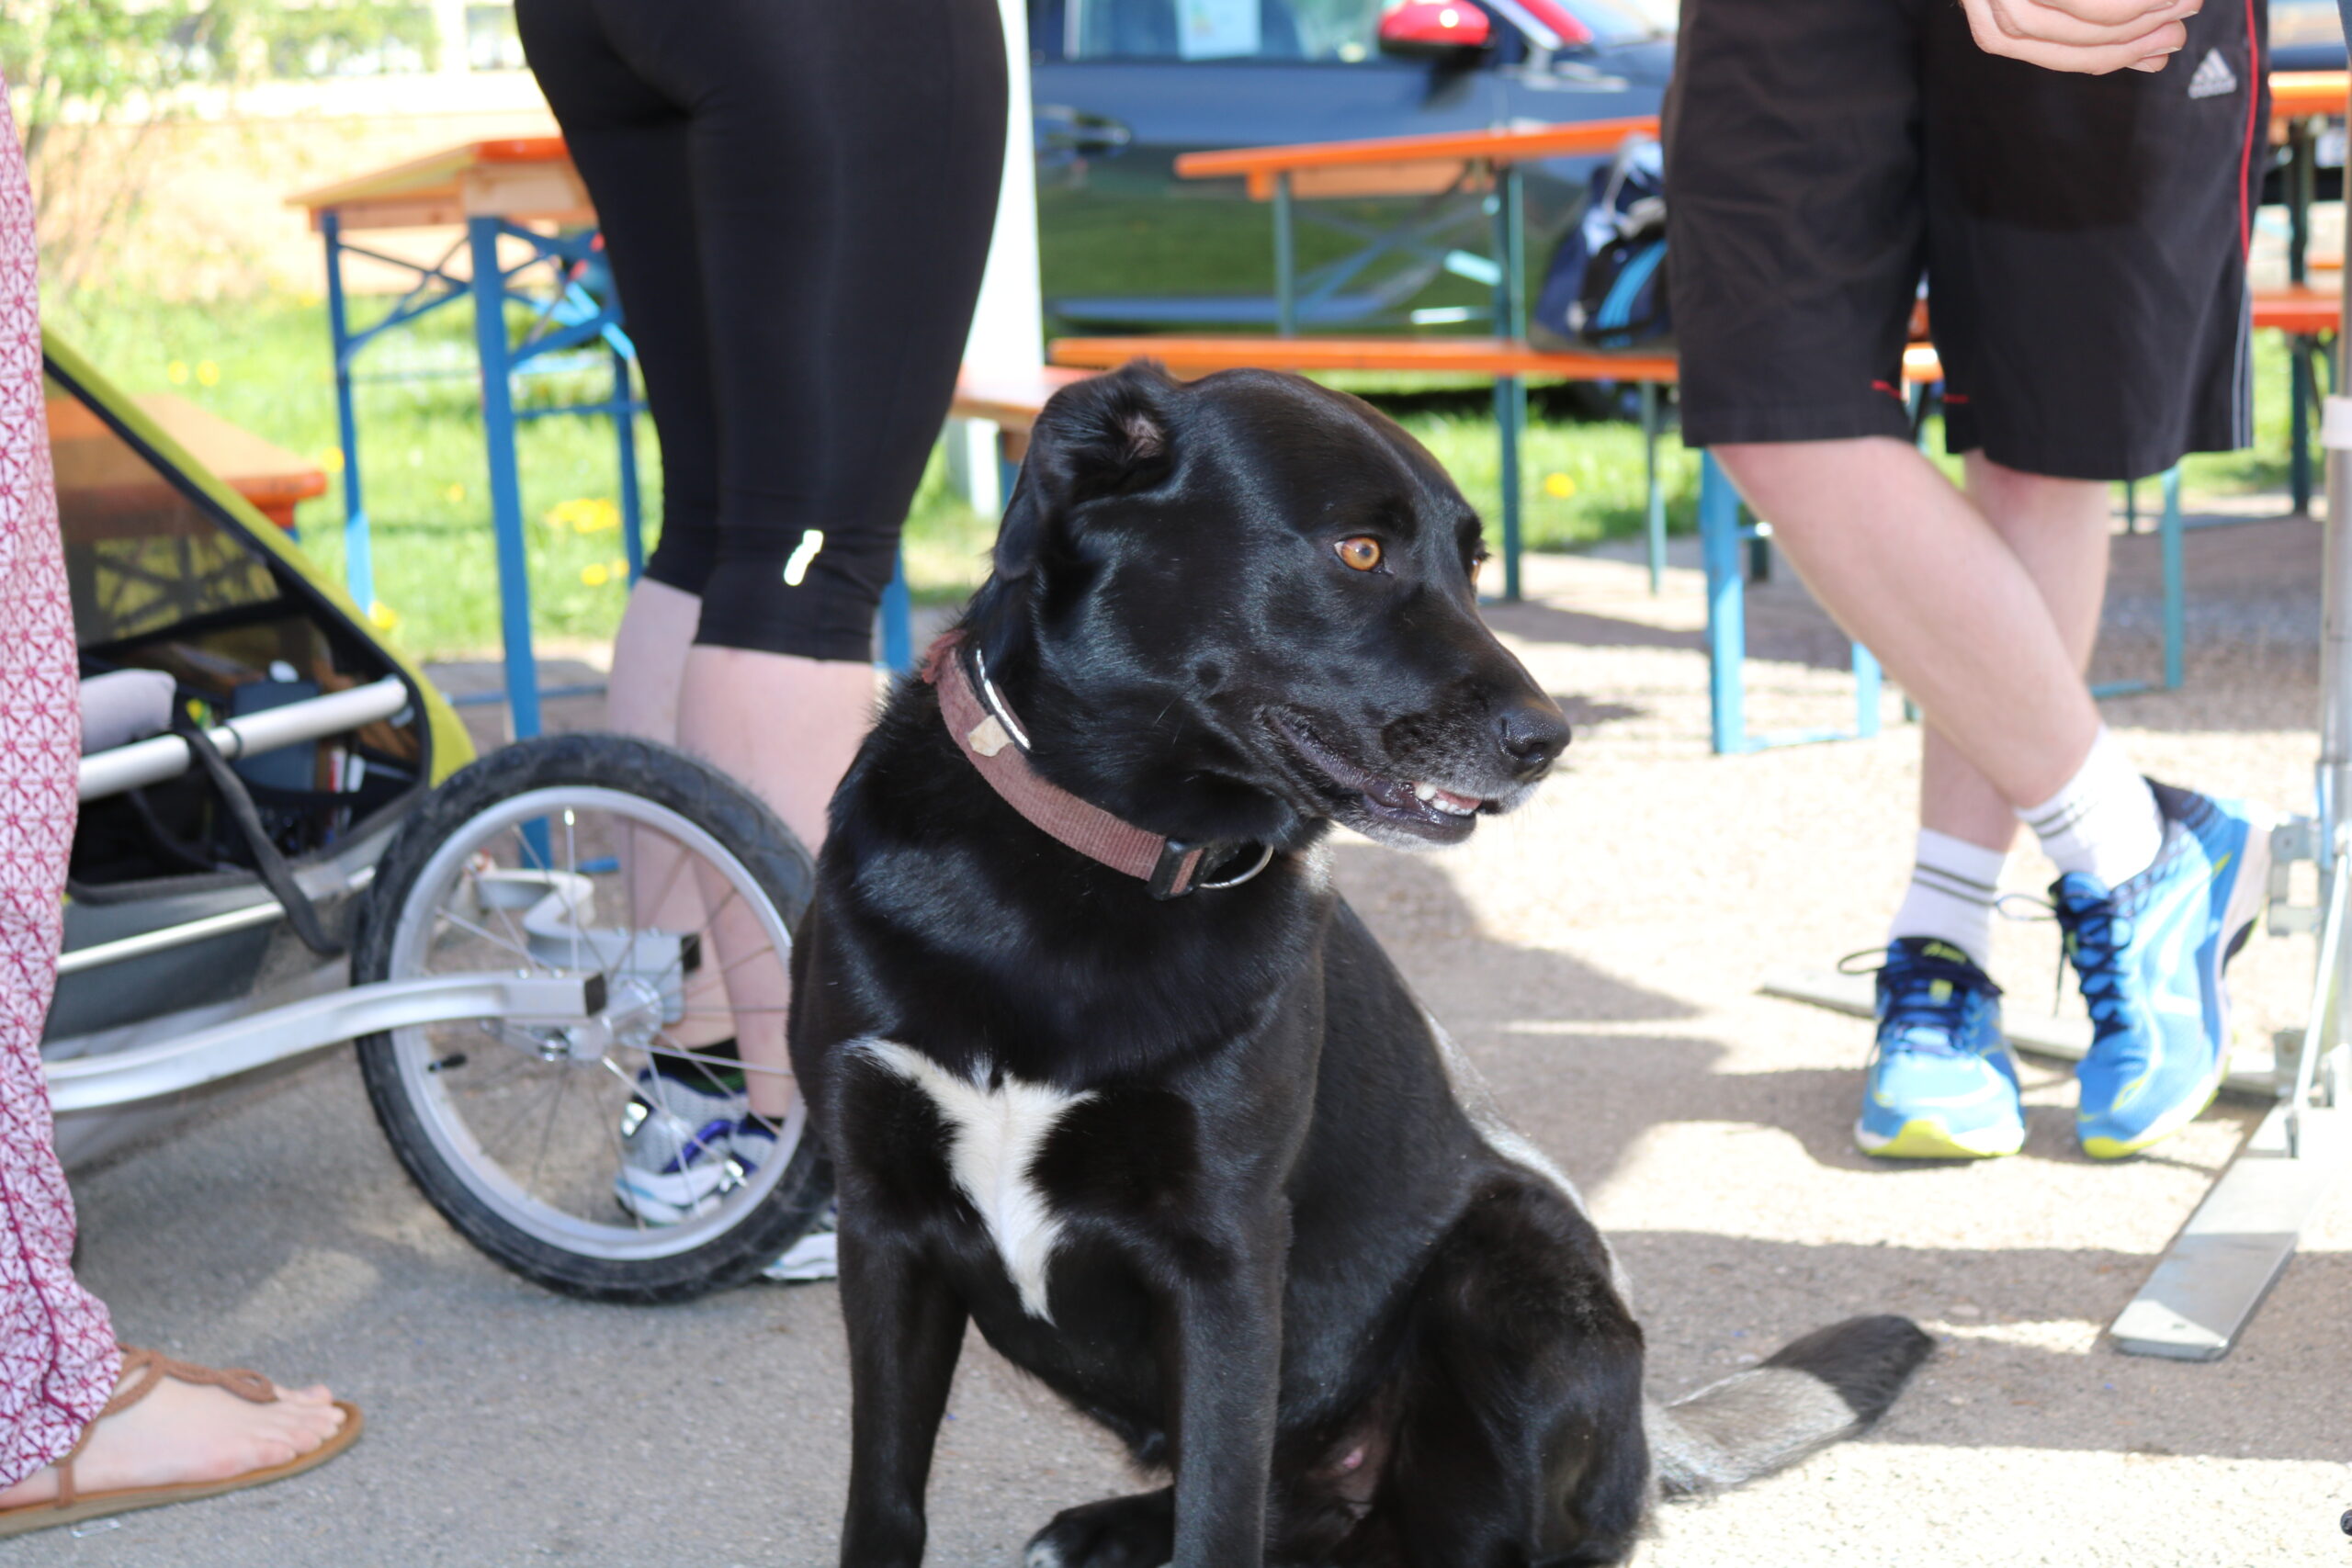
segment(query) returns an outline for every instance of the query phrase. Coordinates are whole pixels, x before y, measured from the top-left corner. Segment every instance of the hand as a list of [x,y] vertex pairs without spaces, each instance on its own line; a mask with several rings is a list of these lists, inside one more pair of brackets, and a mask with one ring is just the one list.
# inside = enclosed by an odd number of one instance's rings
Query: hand
[[1987,52],[2014,58],[2052,70],[2102,74],[2127,68],[2156,73],[2186,41],[2185,19],[2199,11],[2203,0],[1962,0],[1976,43]]

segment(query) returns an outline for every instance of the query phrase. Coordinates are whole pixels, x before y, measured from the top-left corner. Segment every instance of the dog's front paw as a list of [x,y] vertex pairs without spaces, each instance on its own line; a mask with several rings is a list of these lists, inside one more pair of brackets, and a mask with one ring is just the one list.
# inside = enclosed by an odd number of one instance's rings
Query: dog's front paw
[[1028,1543],[1023,1568],[1163,1568],[1173,1553],[1173,1490],[1165,1488],[1156,1492],[1106,1500],[1065,1510]]

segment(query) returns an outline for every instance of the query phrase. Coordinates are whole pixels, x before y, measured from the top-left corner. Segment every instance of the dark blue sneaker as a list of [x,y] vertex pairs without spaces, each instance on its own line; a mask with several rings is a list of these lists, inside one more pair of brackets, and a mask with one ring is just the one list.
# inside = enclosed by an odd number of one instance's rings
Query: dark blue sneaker
[[2152,783],[2165,832],[2154,864],[2111,890],[2086,874],[2068,874],[2052,886],[2052,897],[2095,1030],[2091,1050],[2078,1067],[2077,1138],[2086,1155],[2107,1160],[2133,1155],[2181,1129],[2211,1102],[2225,1072],[2230,1030],[2223,967],[2243,943],[2265,901],[2270,825],[2259,809]]
[[1854,1140],[1866,1154],[1891,1158],[1982,1158],[2015,1154],[2024,1139],[2017,1067],[2000,1027],[1999,988],[1962,951],[1930,938],[1898,938],[1888,946],[1876,982],[1877,1036]]

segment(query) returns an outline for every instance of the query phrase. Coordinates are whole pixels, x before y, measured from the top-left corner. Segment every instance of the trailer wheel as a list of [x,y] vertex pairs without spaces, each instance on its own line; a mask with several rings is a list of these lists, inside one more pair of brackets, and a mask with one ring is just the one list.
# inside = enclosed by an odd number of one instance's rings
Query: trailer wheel
[[830,1179],[781,1051],[793,931],[810,899],[814,870],[807,852],[761,800],[708,765],[652,741],[581,733],[514,744],[466,768],[432,793],[380,861],[353,955],[356,983],[483,971],[582,977],[594,1012],[572,1020],[492,1018],[391,1030],[359,1042],[359,1063],[374,1110],[400,1159],[428,1200],[469,1239],[510,1269],[561,1292],[615,1303],[673,1303],[748,1280],[808,1231],[830,1198]]

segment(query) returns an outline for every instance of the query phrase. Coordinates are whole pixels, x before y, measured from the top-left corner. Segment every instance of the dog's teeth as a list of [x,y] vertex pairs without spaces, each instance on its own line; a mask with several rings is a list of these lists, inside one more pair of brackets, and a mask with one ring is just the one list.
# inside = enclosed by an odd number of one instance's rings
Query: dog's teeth
[[1435,785],[1426,783],[1415,784],[1414,792],[1419,799],[1425,803],[1430,802],[1438,792]]

